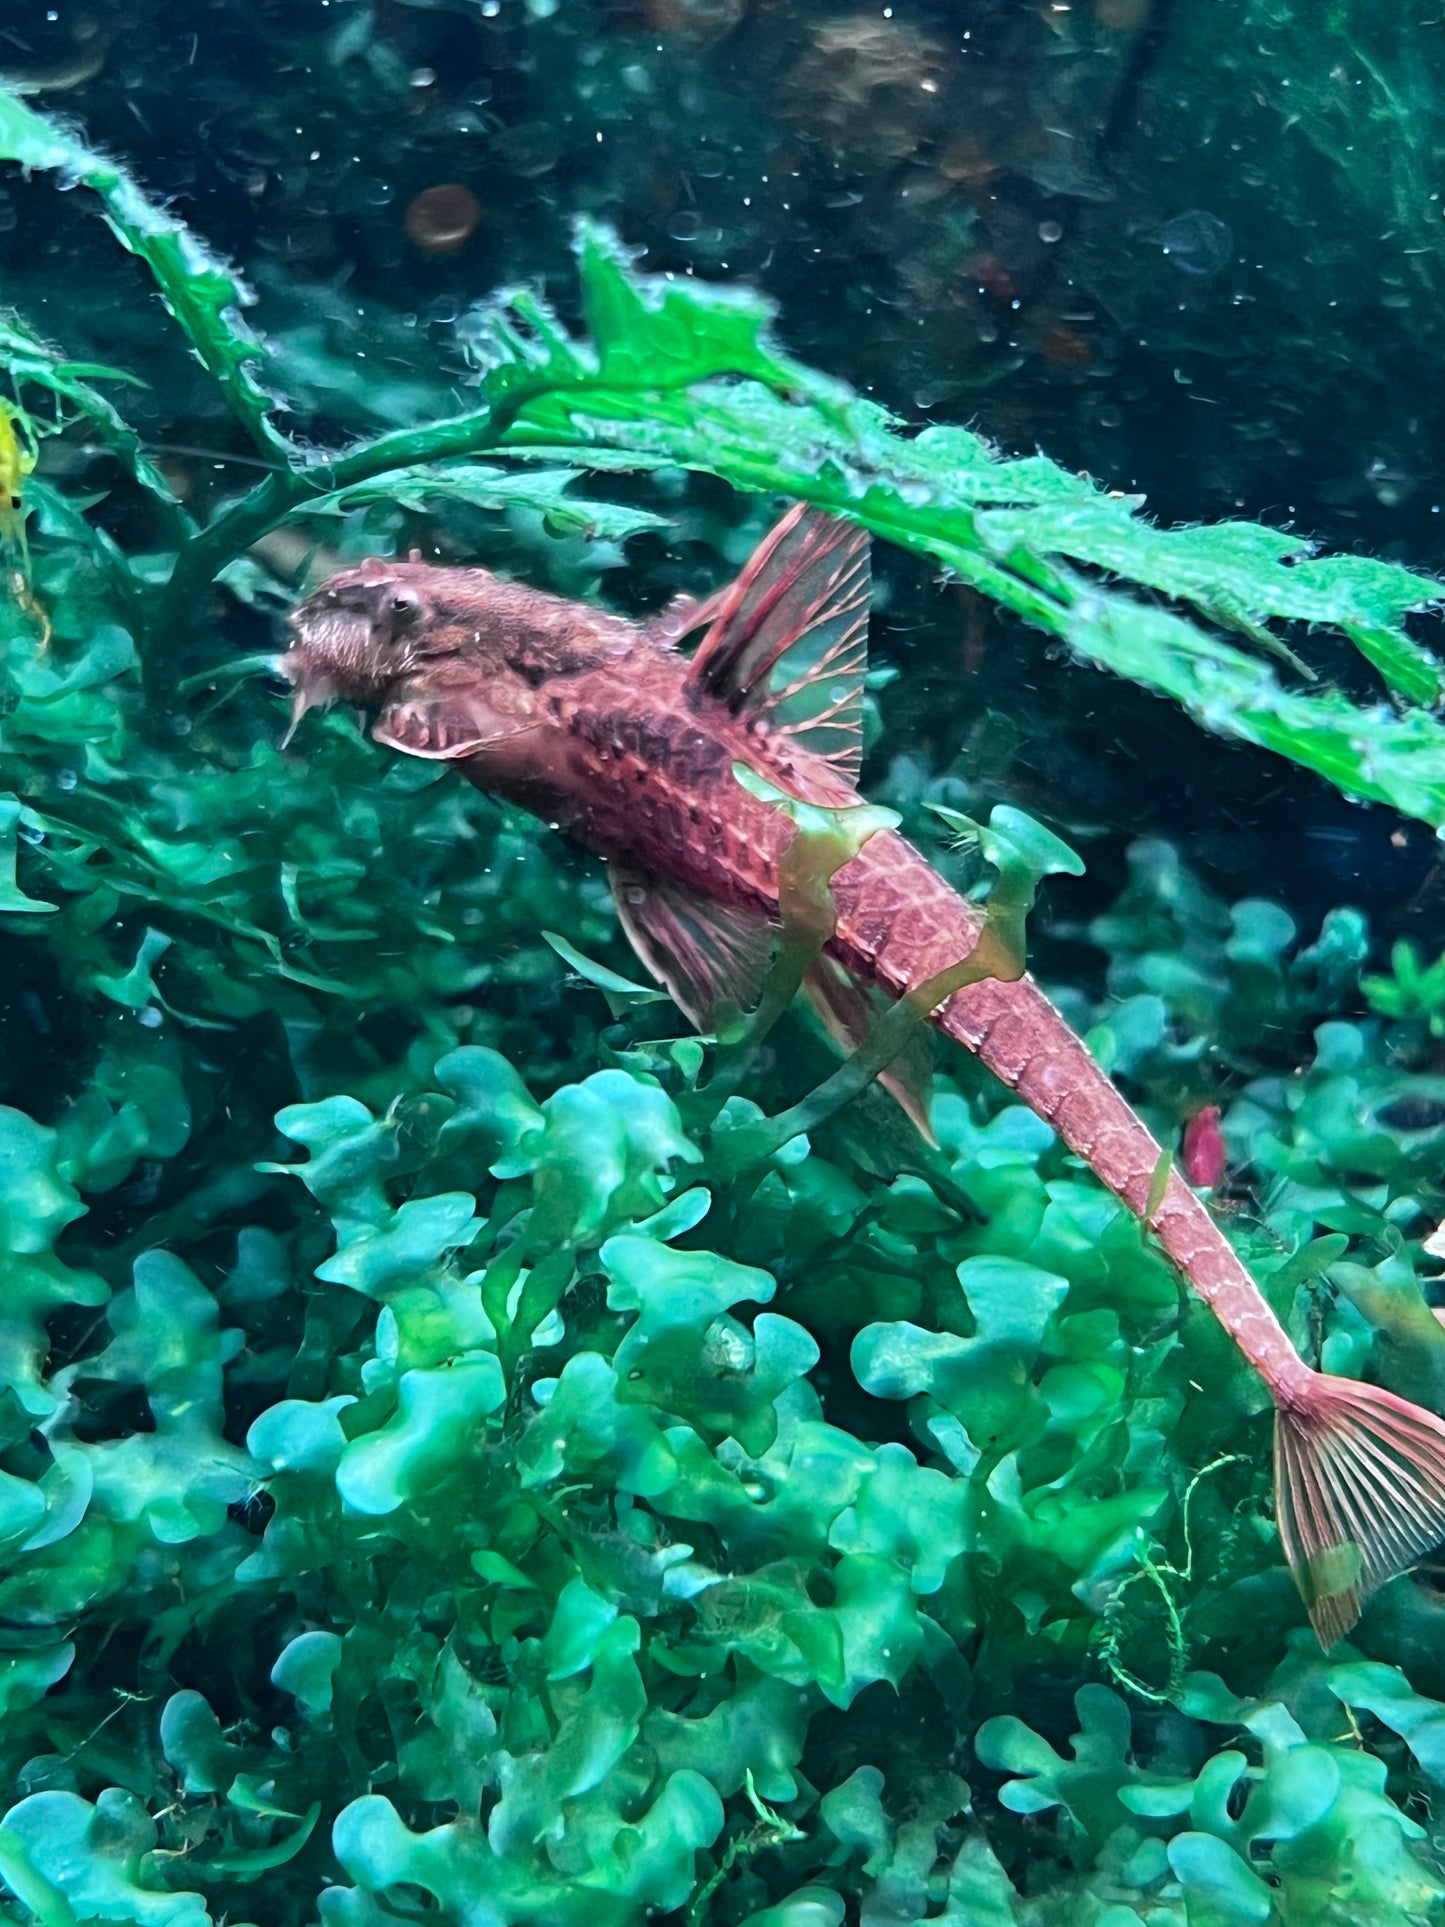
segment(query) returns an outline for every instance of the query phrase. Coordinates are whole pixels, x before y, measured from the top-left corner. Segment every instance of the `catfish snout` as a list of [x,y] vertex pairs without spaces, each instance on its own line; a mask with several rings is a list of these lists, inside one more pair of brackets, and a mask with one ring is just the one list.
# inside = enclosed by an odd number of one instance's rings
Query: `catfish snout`
[[284,742],[288,742],[305,711],[341,700],[372,708],[380,705],[393,685],[414,667],[413,639],[428,608],[420,590],[374,563],[335,577],[296,608],[289,620],[293,637],[279,667],[293,685],[292,721]]

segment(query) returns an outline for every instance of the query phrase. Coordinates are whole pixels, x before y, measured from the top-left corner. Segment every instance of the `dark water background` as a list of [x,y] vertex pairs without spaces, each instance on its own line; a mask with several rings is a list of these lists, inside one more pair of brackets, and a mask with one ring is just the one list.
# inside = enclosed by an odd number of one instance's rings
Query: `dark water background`
[[[966,421],[1014,452],[1035,449],[1148,499],[1168,522],[1254,516],[1344,548],[1436,567],[1441,558],[1440,217],[1434,37],[1368,0],[1313,9],[1211,0],[904,0],[892,7],[766,0],[448,0],[448,5],[359,0],[64,1],[54,9],[12,3],[0,10],[0,68],[33,79],[48,110],[73,112],[254,282],[266,331],[283,335],[289,387],[358,427],[422,417],[455,401],[431,371],[452,364],[469,305],[506,282],[537,281],[564,307],[573,299],[569,224],[582,211],[608,219],[650,268],[756,283],[774,296],[788,348],[917,422]],[[1089,838],[1090,876],[1075,911],[1114,893],[1128,836],[1153,829],[1175,838],[1225,895],[1281,895],[1306,921],[1342,897],[1361,903],[1384,930],[1428,927],[1436,902],[1429,831],[1351,807],[1266,757],[1213,744],[1163,703],[1061,662],[1055,650],[899,557],[879,558],[889,595],[874,647],[905,673],[885,694],[883,756],[917,748],[937,767],[960,751],[1007,796]],[[41,328],[142,368],[153,387],[132,409],[194,497],[241,481],[247,453],[181,352],[160,359],[135,265],[119,260],[82,199],[11,181],[0,195],[0,275]],[[608,580],[611,594],[639,608],[691,580],[686,556],[644,539]]]

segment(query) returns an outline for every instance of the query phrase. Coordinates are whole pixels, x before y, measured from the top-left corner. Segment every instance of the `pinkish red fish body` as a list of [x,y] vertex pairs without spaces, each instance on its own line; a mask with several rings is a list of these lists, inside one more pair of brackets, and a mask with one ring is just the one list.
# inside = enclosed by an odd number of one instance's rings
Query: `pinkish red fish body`
[[[781,520],[729,588],[665,621],[643,626],[470,569],[372,561],[336,577],[298,609],[285,666],[295,688],[295,719],[315,703],[344,699],[376,711],[375,738],[403,753],[454,762],[471,782],[528,809],[605,859],[621,922],[641,960],[701,1030],[722,1003],[751,1008],[770,964],[779,920],[779,866],[796,831],[786,812],[737,780],[740,765],[796,801],[839,812],[857,807],[869,584],[867,536],[849,524],[798,507]],[[1315,1372],[1300,1357],[1252,1278],[1190,1187],[1205,1151],[1160,1187],[1161,1148],[1033,980],[971,983],[932,1011],[935,1026],[974,1054],[1041,1116],[1148,1227],[1264,1379],[1276,1404],[1276,1498],[1282,1544],[1323,1644],[1343,1636],[1371,1592],[1445,1537],[1445,1423],[1383,1389]],[[961,963],[979,942],[984,912],[957,894],[901,836],[876,831],[833,877],[834,934],[804,984],[820,1018],[845,1048],[865,1038],[879,993],[894,999]],[[926,1130],[926,1095],[896,1068],[889,1086]],[[677,638],[703,631],[691,657],[678,651]]]
[[1186,1125],[1182,1147],[1182,1162],[1185,1176],[1192,1187],[1209,1191],[1217,1190],[1224,1180],[1227,1167],[1226,1151],[1220,1127],[1221,1115],[1219,1106],[1207,1105],[1191,1117]]

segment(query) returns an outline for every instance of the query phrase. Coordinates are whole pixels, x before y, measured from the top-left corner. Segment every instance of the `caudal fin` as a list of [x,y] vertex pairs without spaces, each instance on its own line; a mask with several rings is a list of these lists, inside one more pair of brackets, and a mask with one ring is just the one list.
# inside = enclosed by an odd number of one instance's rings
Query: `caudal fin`
[[1275,1457],[1276,1504],[1282,1544],[1320,1643],[1327,1650],[1352,1628],[1370,1594],[1445,1539],[1445,1421],[1381,1388],[1327,1374],[1314,1374],[1304,1390],[1281,1400],[1276,1420]]

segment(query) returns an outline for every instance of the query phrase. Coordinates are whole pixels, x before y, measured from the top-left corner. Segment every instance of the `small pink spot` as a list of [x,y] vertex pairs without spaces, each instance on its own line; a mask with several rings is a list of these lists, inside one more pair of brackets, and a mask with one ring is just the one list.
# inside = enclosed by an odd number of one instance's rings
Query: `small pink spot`
[[1182,1160],[1184,1172],[1190,1185],[1199,1189],[1215,1190],[1222,1183],[1226,1170],[1226,1152],[1220,1129],[1220,1108],[1211,1104],[1200,1110],[1186,1125],[1183,1139]]

